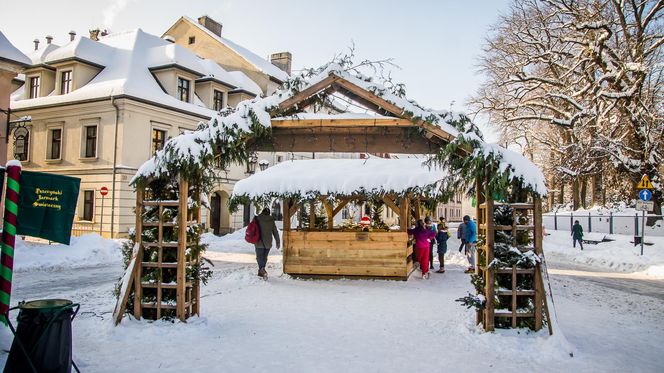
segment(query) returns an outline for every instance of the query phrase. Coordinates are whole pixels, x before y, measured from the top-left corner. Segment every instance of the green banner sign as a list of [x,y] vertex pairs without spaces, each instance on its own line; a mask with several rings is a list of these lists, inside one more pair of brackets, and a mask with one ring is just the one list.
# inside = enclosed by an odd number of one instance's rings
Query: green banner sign
[[20,188],[18,208],[18,215],[17,234],[38,237],[65,244],[70,244],[71,232],[80,185],[80,179],[66,176],[38,172],[22,171],[20,178]]

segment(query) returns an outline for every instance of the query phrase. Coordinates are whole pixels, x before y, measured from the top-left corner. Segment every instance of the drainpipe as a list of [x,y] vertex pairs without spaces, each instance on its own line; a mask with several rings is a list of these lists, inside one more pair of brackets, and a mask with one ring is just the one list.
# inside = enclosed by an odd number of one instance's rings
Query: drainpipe
[[112,202],[111,211],[111,224],[110,233],[112,239],[114,236],[114,231],[115,205],[116,197],[115,199],[116,187],[117,156],[118,129],[119,121],[119,107],[115,101],[116,99],[113,95],[111,98],[111,102],[115,110],[114,142],[113,159],[112,182],[112,187],[111,198]]

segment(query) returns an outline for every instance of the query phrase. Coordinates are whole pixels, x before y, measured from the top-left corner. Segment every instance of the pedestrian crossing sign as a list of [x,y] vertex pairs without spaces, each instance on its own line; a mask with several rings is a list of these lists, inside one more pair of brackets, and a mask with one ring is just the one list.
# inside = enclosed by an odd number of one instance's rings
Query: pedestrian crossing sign
[[650,180],[647,175],[644,175],[641,180],[637,185],[637,189],[654,189],[652,184]]

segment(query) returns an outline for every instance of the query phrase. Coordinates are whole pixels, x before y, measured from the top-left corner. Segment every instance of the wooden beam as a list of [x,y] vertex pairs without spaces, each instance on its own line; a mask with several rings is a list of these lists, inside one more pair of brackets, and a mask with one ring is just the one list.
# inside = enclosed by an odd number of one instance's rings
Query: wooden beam
[[392,198],[388,196],[383,196],[382,199],[385,204],[399,216],[401,216],[402,211],[401,210],[396,204]]
[[301,91],[290,98],[282,102],[279,106],[279,111],[286,111],[292,107],[296,106],[303,101],[316,94],[328,87],[332,85],[332,83],[340,79],[337,75],[330,75],[319,82],[312,85]]
[[290,199],[285,199],[283,200],[282,201],[282,205],[283,213],[282,211],[283,219],[282,230],[285,231],[290,231],[291,215],[290,207],[291,201]]
[[333,212],[333,216],[335,216],[349,203],[354,199],[351,197],[345,197],[347,198],[342,198],[338,200],[338,203],[336,207],[334,207]]
[[417,127],[412,121],[400,118],[380,118],[372,119],[368,118],[360,119],[293,119],[287,118],[289,119],[272,119],[271,124],[272,128],[287,128],[285,129],[298,128],[325,127],[347,127],[351,128],[358,127]]
[[187,225],[188,203],[188,183],[181,175],[179,178],[179,192],[178,199],[179,203],[178,210],[178,243],[177,262],[176,285],[176,317],[182,321],[186,321],[185,305],[186,301],[186,289],[185,285],[186,281],[186,259],[185,257],[187,241]]
[[405,197],[404,196],[401,200],[399,207],[400,207],[400,231],[405,232],[406,232],[410,225],[410,217],[409,213],[410,209],[409,204],[409,198]]
[[494,259],[495,223],[493,218],[494,212],[493,198],[490,194],[486,192],[487,180],[484,180],[482,187],[484,189],[486,201],[485,220],[486,227],[485,248],[485,263],[478,263],[479,256],[477,250],[475,255],[476,261],[476,273],[479,271],[478,264],[484,266],[486,278],[485,277],[486,303],[485,307],[486,319],[485,331],[495,331],[494,306],[493,300],[494,298],[494,280],[495,276],[493,267],[488,266]]

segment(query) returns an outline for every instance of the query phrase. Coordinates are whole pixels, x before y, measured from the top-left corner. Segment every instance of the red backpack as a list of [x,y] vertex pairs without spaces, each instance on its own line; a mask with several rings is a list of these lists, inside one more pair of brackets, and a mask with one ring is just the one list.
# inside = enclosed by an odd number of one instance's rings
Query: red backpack
[[246,229],[245,236],[245,241],[246,241],[253,244],[257,243],[260,239],[260,229],[256,218],[254,218],[249,224]]

